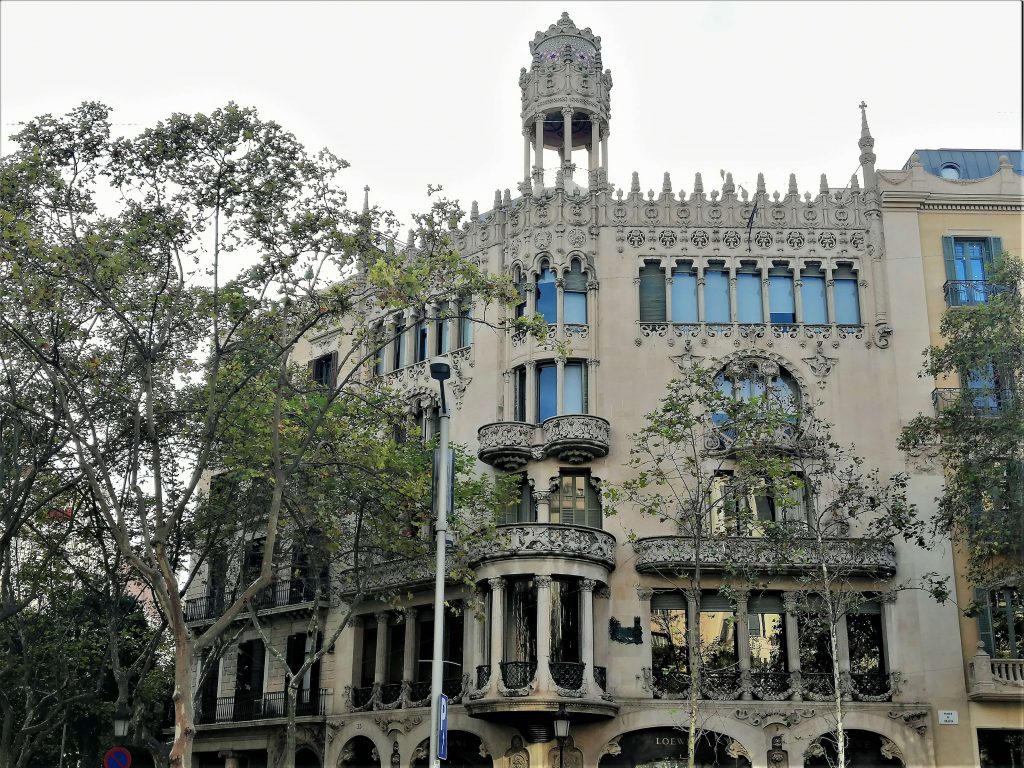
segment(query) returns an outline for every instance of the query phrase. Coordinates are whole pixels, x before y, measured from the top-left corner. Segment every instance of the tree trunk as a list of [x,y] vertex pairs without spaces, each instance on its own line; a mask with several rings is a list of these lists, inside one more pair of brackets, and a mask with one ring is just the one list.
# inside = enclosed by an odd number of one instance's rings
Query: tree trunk
[[193,673],[192,669],[193,653],[192,636],[183,621],[172,620],[175,651],[174,686],[172,698],[174,709],[174,737],[168,761],[170,768],[192,768],[192,745],[195,735],[194,711],[192,691]]

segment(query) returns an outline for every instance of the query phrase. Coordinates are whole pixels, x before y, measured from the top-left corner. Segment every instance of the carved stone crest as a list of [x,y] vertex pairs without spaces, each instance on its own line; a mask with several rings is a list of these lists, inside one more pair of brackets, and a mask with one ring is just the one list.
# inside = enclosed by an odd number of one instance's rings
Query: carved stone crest
[[832,358],[826,355],[823,350],[823,341],[817,341],[814,355],[803,359],[816,377],[819,388],[824,389],[826,385],[826,379],[838,362],[838,358]]

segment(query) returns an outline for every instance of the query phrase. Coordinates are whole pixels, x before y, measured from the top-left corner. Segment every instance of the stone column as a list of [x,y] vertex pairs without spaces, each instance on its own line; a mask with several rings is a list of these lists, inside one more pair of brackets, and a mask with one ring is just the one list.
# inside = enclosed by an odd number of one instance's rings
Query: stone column
[[427,331],[425,360],[429,361],[436,353],[438,346],[438,339],[439,329],[436,321],[438,314],[438,308],[436,304],[430,304],[425,308],[423,317]]
[[633,315],[636,321],[636,330],[635,343],[638,347],[641,345],[640,320],[641,320],[640,311],[639,286],[641,282],[639,275],[633,279],[634,288],[633,293],[634,313]]
[[591,178],[598,165],[598,151],[600,139],[599,120],[595,115],[591,115],[591,137],[588,155],[588,169],[591,173]]
[[524,186],[529,187],[531,180],[531,166],[530,162],[531,148],[531,132],[529,128],[524,126],[522,132],[524,139],[524,169],[523,174]]
[[800,278],[800,274],[794,267],[793,274],[793,281],[795,322],[798,323],[803,323],[802,294],[801,296],[802,286],[802,282]]
[[703,265],[697,265],[697,284],[698,290],[697,294],[698,312],[697,323],[705,322],[705,301],[704,292],[705,284],[704,269]]
[[554,690],[549,667],[551,646],[551,598],[550,594],[552,582],[551,576],[543,575],[534,576],[534,581],[537,591],[537,660],[536,689],[539,693]]
[[563,164],[564,178],[571,178],[572,146],[572,117],[574,111],[572,107],[564,107],[561,111],[563,118],[564,131],[563,152]]
[[564,340],[564,277],[560,275],[556,279],[556,332],[558,340]]
[[581,596],[581,659],[585,665],[583,680],[583,685],[590,698],[599,698],[602,691],[596,682],[594,671],[595,659],[594,646],[595,642],[594,631],[594,592],[597,582],[591,579],[581,579],[579,583]]
[[729,280],[730,306],[730,318],[731,322],[736,323],[738,318],[737,293],[737,278],[735,268],[731,266],[728,268]]
[[882,610],[882,643],[885,667],[889,674],[900,670],[901,662],[898,651],[899,645],[896,639],[897,616],[896,611],[897,592],[882,593],[880,599]]
[[748,606],[749,592],[739,590],[736,594],[736,619],[738,654],[738,665],[740,674],[741,700],[748,701],[752,699],[751,655],[748,616]]
[[405,629],[403,654],[403,683],[411,683],[415,677],[416,651],[416,632],[418,607],[410,607],[405,609]]
[[[847,619],[845,614],[839,616],[835,626],[838,663],[841,678],[843,686],[848,686],[850,682],[850,671],[851,667],[850,662],[849,647],[847,627]],[[848,691],[843,691],[843,700],[850,700],[850,695]]]
[[536,423],[537,419],[537,384],[536,363],[533,359],[526,362],[526,377],[525,408],[524,421],[531,423]]
[[470,605],[471,600],[468,598],[462,602],[463,630],[461,667],[464,686],[466,688],[465,676],[469,674],[468,690],[472,690],[475,686],[475,668],[477,656],[475,639],[476,635],[476,621]]
[[606,124],[601,127],[601,164],[603,179],[606,180],[607,178],[609,166],[608,155],[608,137],[610,133],[610,129]]
[[535,150],[533,172],[533,177],[535,188],[539,186],[539,192],[543,191],[544,180],[543,176],[544,170],[543,152],[544,146],[544,114],[540,113],[535,116]]
[[672,307],[672,297],[673,275],[672,271],[671,260],[667,260],[668,262],[665,268],[666,279],[665,280],[666,304],[666,322],[671,324],[673,320]]
[[385,373],[394,370],[394,351],[396,342],[395,333],[397,326],[396,317],[391,317],[384,323],[383,328],[385,336],[387,340],[382,350],[384,364],[383,369]]
[[595,359],[589,359],[587,362],[588,371],[587,384],[587,412],[600,415],[600,410],[598,407],[596,399],[598,390],[596,384],[597,372],[599,365],[599,361]]
[[377,630],[375,654],[374,683],[375,688],[379,688],[384,683],[386,668],[388,637],[388,627],[389,615],[386,611],[375,614],[377,625]]
[[564,370],[566,359],[560,355],[556,361],[556,415],[562,415],[564,412]]
[[836,324],[836,320],[834,306],[834,280],[830,279],[826,279],[826,289],[825,293],[826,303],[826,315],[829,322],[834,325]]
[[537,505],[537,522],[542,523],[550,523],[550,502],[551,490],[544,489],[532,492]]
[[503,642],[505,633],[504,620],[504,579],[500,577],[488,579],[491,595],[490,638],[491,642],[490,653],[490,662],[491,672],[487,688],[487,697],[495,697],[499,695],[498,684],[501,674],[500,664],[503,660]]
[[784,608],[784,632],[786,639],[787,667],[790,673],[791,686],[795,691],[791,698],[795,701],[802,701],[800,654],[799,643],[799,628],[797,616],[797,610],[799,598],[798,592],[784,592],[782,596]]
[[768,276],[762,271],[762,290],[761,294],[762,306],[762,322],[766,324],[770,323],[769,281]]
[[224,759],[224,768],[239,768],[239,757],[238,753],[232,750],[218,751],[218,757]]

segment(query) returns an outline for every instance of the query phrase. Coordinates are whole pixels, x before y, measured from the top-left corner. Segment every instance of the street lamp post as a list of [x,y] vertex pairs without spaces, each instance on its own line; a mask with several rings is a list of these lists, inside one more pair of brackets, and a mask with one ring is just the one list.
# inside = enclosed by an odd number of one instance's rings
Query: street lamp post
[[131,712],[124,702],[118,702],[115,712],[113,723],[113,731],[115,738],[123,738],[127,736],[130,723]]
[[440,696],[442,692],[443,672],[444,597],[445,587],[448,501],[450,493],[449,482],[450,477],[449,458],[449,414],[445,396],[444,381],[450,378],[450,367],[445,361],[431,362],[429,367],[431,378],[439,382],[440,392],[440,440],[436,484],[437,496],[435,553],[436,557],[434,603],[434,629],[431,674],[429,761],[430,768],[441,766],[438,757],[438,735]]
[[568,737],[570,721],[564,704],[560,704],[554,718],[554,732],[559,745],[559,768],[563,768],[563,751],[564,745]]

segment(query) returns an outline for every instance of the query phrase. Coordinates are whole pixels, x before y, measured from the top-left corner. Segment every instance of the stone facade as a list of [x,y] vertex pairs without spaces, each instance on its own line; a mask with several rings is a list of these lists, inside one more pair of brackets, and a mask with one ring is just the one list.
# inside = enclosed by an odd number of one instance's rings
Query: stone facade
[[[652,669],[652,599],[675,586],[662,566],[685,567],[689,555],[664,524],[629,513],[601,516],[601,485],[625,480],[630,440],[671,380],[696,362],[715,368],[743,362],[791,382],[798,397],[819,402],[817,413],[886,476],[908,468],[895,446],[902,424],[930,406],[930,387],[916,378],[921,351],[928,343],[935,278],[921,250],[926,225],[908,201],[931,183],[916,170],[878,175],[864,104],[858,145],[863,176],[833,187],[822,174],[816,193],[802,192],[791,175],[785,194],[770,193],[762,176],[754,190],[739,189],[726,174],[720,189],[706,189],[699,173],[686,191],[675,189],[669,174],[645,192],[635,172],[625,190],[609,182],[610,71],[602,69],[600,39],[564,16],[530,44],[531,66],[520,73],[524,165],[517,195],[496,193],[493,210],[474,213],[454,237],[461,254],[524,285],[525,312],[552,312],[548,340],[478,328],[447,357],[452,365],[452,439],[477,452],[481,473],[522,472],[535,509],[534,518],[503,527],[497,544],[475,556],[479,617],[467,611],[461,620],[462,658],[446,689],[453,699],[448,721],[461,764],[513,768],[568,766],[633,766],[642,750],[663,761],[677,760],[684,717],[676,690],[667,690]],[[885,678],[872,687],[850,675],[846,727],[863,734],[874,765],[945,766],[977,764],[970,718],[989,716],[968,703],[960,624],[956,610],[911,590],[879,605]],[[425,765],[429,719],[411,631],[404,631],[402,684],[384,690],[385,650],[365,660],[362,643],[370,626],[380,650],[398,620],[409,623],[381,603],[347,629],[320,669],[321,700],[299,721],[305,766]],[[831,728],[827,700],[802,677],[791,650],[788,677],[772,692],[741,676],[702,692],[701,727],[714,732],[728,765],[812,766],[816,739]],[[227,716],[200,726],[195,749],[201,765],[274,766],[281,748],[282,720],[269,711],[244,723]],[[925,551],[903,542],[870,548],[852,530],[834,549],[837,560],[864,563],[858,582],[867,593],[894,578],[952,569],[949,544]],[[381,373],[413,410],[437,406],[425,361]],[[547,618],[569,584],[577,597],[575,661],[560,660]],[[508,658],[507,641],[514,628],[506,612],[525,583],[529,586],[533,659]],[[408,608],[424,609],[433,602],[429,574],[392,569],[380,578],[405,583],[412,595]],[[912,501],[930,510],[941,479],[935,467],[913,468]],[[567,477],[592,516],[568,522],[554,500]],[[325,610],[328,628],[336,619],[329,608],[299,605],[270,622],[280,638],[301,630],[303,610]],[[552,716],[562,704],[572,720],[571,738],[559,751],[551,730]],[[773,581],[789,630],[794,629],[790,573]],[[758,558],[757,540],[744,539],[705,558]],[[772,305],[772,277],[790,281],[791,308]],[[229,652],[221,669],[219,697],[230,698],[235,677]],[[328,335],[309,341],[310,358],[336,351],[339,340]],[[555,184],[545,187],[544,149],[559,153]],[[661,280],[661,301],[644,304],[645,280]],[[267,660],[267,692],[283,687],[283,673]],[[938,710],[959,711],[959,726],[939,725]],[[572,161],[584,149],[589,154],[586,178]],[[899,211],[895,230],[888,222],[889,208]],[[471,596],[453,587],[449,602]],[[1000,168],[1000,182],[1020,184]],[[746,597],[736,615],[746,624]],[[792,574],[808,565],[795,558]]]

